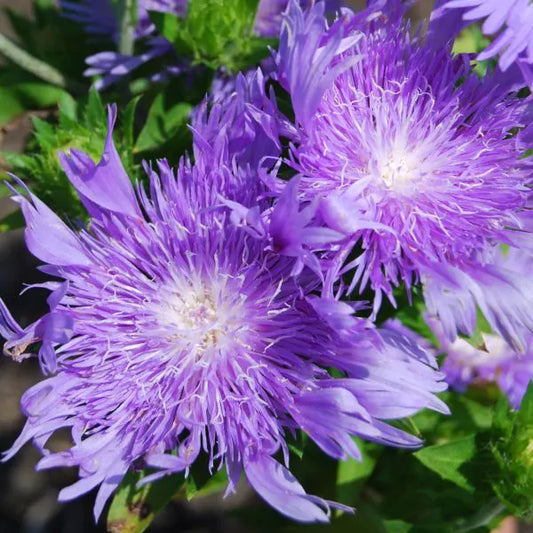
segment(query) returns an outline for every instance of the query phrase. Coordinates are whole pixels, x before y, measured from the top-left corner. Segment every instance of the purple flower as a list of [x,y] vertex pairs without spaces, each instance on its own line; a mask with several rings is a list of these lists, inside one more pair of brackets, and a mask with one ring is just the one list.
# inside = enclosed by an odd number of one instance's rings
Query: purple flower
[[492,334],[482,334],[483,346],[478,349],[462,338],[457,339],[452,343],[444,341],[441,347],[446,356],[442,369],[445,373],[447,382],[454,388],[463,393],[469,385],[495,383],[508,398],[511,404],[515,409],[519,409],[521,401],[533,376],[533,335],[529,335],[524,353],[518,355],[515,350],[499,336]]
[[284,133],[281,129],[280,117],[273,93],[267,94],[265,85],[266,79],[260,68],[226,78],[219,76],[215,78],[210,97],[204,100],[193,113],[191,126],[195,141],[195,149],[205,148],[209,151],[211,144],[215,144],[227,147],[226,162],[231,165],[234,161],[239,167],[248,167],[252,173],[263,167],[268,168],[281,156],[280,136]]
[[[318,203],[314,225],[320,224],[344,235],[344,240],[333,245],[322,257],[329,292],[340,279],[347,280],[346,293],[370,287],[375,291],[374,314],[378,311],[384,293],[394,304],[393,289],[403,283],[408,290],[421,281],[433,308],[441,317],[452,340],[458,329],[469,334],[475,327],[475,306],[482,307],[493,328],[514,344],[523,344],[525,330],[533,328],[533,321],[527,311],[533,294],[518,290],[520,281],[497,265],[499,241],[517,247],[525,234],[521,218],[527,202],[527,187],[533,163],[523,157],[523,139],[520,132],[531,97],[520,99],[490,75],[481,81],[471,69],[467,58],[453,56],[449,45],[437,50],[417,36],[411,37],[408,23],[403,20],[401,2],[392,1],[381,11],[382,2],[356,16],[347,12],[330,27],[324,17],[324,3],[318,3],[305,13],[292,1],[281,32],[280,49],[275,57],[280,82],[290,94],[294,108],[296,133],[287,163],[297,171],[301,204]],[[452,311],[450,299],[462,300],[458,313]],[[274,179],[273,190],[283,189],[284,181]],[[513,298],[500,298],[506,290]]]
[[[514,64],[518,65],[522,70],[527,82],[533,71],[533,6],[529,0],[510,0],[503,2],[496,0],[441,0],[433,16],[438,26],[440,17],[446,17],[448,25],[456,24],[456,33],[462,26],[477,21],[483,20],[482,30],[485,35],[496,36],[495,40],[478,56],[479,60],[487,60],[499,54],[498,63],[501,69],[505,71]],[[451,16],[447,13],[454,12]]]
[[[425,406],[446,413],[446,406],[433,394],[446,388],[433,358],[399,333],[385,329],[381,331],[347,313],[344,304],[320,300],[314,293],[319,281],[309,269],[296,278],[290,275],[293,260],[266,250],[261,240],[229,222],[229,211],[220,198],[250,206],[262,186],[252,184],[249,172],[225,164],[227,154],[215,138],[208,149],[197,151],[194,167],[184,158],[175,174],[163,160],[158,165],[158,172],[148,167],[149,193],[132,187],[112,142],[113,110],[103,156],[96,166],[85,153],[75,150],[61,157],[62,166],[93,218],[89,228],[76,234],[32,194],[17,196],[27,221],[26,238],[30,251],[47,265],[43,269],[62,281],[53,294],[45,333],[36,324],[23,331],[4,306],[0,306],[0,333],[9,343],[9,354],[24,351],[29,344],[47,340],[50,349],[41,355],[43,370],[55,373],[26,392],[21,403],[28,422],[4,460],[13,456],[30,439],[44,454],[37,468],[79,467],[79,481],[61,491],[59,500],[70,500],[99,486],[94,510],[97,517],[130,466],[142,464],[155,470],[145,483],[169,473],[187,471],[202,451],[209,457],[209,470],[225,468],[229,477],[228,491],[233,491],[242,470],[259,495],[283,514],[304,522],[327,521],[330,502],[308,495],[288,469],[287,436],[302,428],[332,458],[360,457],[352,435],[395,446],[416,447],[420,440],[381,421],[411,415]],[[45,449],[48,438],[59,428],[70,428],[73,444],[66,451],[52,452]],[[335,380],[329,373],[335,367],[344,377]],[[284,465],[272,457],[282,451]]]

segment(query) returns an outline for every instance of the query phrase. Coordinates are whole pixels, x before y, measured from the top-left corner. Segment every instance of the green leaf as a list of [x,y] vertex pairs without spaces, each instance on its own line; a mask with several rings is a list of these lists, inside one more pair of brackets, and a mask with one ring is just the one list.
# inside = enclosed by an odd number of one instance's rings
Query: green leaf
[[142,96],[137,96],[130,101],[124,110],[122,117],[122,127],[125,143],[130,146],[134,146],[134,134],[135,114],[137,106]]
[[[32,181],[32,190],[60,216],[71,221],[87,220],[88,216],[75,190],[59,165],[58,152],[67,152],[74,148],[86,152],[95,162],[101,158],[106,134],[106,109],[98,92],[94,91],[87,95],[87,100],[79,104],[60,106],[59,119],[52,114],[47,121],[36,117],[33,121],[34,133],[28,144],[26,154],[4,154],[6,161],[11,165],[13,172],[21,177]],[[133,134],[134,104],[126,108],[123,116],[126,122],[125,129],[121,128],[123,121],[119,121],[115,128],[114,137],[116,147],[128,174],[132,180],[138,179],[137,168],[134,158],[132,141]]]
[[476,444],[475,435],[471,435],[458,440],[452,441],[445,444],[437,445],[426,447],[414,453],[415,457],[428,468],[439,474],[443,478],[456,484],[456,485],[469,492],[473,492],[474,488],[470,482],[461,471],[461,467],[473,459],[476,453]]
[[380,449],[368,443],[364,442],[359,439],[355,439],[358,446],[362,454],[362,460],[358,461],[352,458],[345,461],[339,461],[337,472],[337,500],[343,503],[350,505],[354,504],[361,488],[365,481],[372,473],[376,464],[378,455],[375,451]]
[[84,121],[89,128],[95,127],[100,128],[106,124],[106,110],[99,92],[95,88],[90,90],[84,114]]
[[383,524],[387,532],[388,533],[409,533],[413,528],[412,524],[410,524],[401,520],[383,520]]
[[174,43],[179,37],[180,33],[180,29],[183,25],[183,21],[181,18],[170,13],[156,12],[149,12],[150,18],[159,33],[169,41]]
[[20,210],[18,210],[12,213],[11,213],[0,220],[0,233],[2,233],[23,227],[25,223],[23,216]]
[[59,104],[70,105],[72,101],[72,97],[64,90],[36,79],[23,73],[14,72],[6,67],[0,69],[0,125],[7,123],[15,117],[27,110],[48,108]]
[[228,480],[226,470],[224,469],[218,471],[203,484],[202,480],[195,477],[193,473],[190,474],[185,481],[185,496],[189,501],[195,498],[209,495],[224,490],[228,484]]
[[[517,424],[525,434],[524,436],[529,442],[533,436],[533,382],[530,382],[527,390],[521,402],[517,415]],[[530,462],[533,462],[533,454],[530,459]]]
[[4,87],[0,86],[0,126],[7,123],[12,119],[23,112],[26,109],[18,97],[15,91],[8,87]]
[[471,25],[462,31],[456,39],[453,48],[453,52],[457,54],[468,53],[479,53],[491,43],[483,34],[480,27],[476,25]]
[[49,149],[54,144],[55,132],[54,127],[48,122],[41,119],[37,117],[33,117],[32,121],[35,132],[35,136],[41,146],[45,149]]
[[110,533],[141,533],[147,529],[156,515],[180,490],[183,484],[183,476],[179,475],[167,476],[152,484],[148,484],[137,488],[137,483],[144,477],[143,473],[128,472],[116,492],[110,507],[107,519],[107,528]]
[[296,455],[300,460],[304,457],[304,450],[308,442],[309,438],[304,432],[298,430],[296,438],[288,438],[286,442],[290,451]]
[[166,103],[165,94],[159,94],[155,99],[150,109],[145,125],[140,133],[135,146],[136,151],[145,151],[154,149],[167,142],[181,130],[186,129],[186,125],[192,108],[191,104],[183,102],[171,105]]

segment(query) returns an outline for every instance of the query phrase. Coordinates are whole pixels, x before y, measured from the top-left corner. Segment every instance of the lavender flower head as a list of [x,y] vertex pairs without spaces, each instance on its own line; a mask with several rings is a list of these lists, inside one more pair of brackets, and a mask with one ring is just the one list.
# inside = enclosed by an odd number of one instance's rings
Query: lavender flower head
[[[446,387],[432,357],[393,330],[379,331],[353,316],[350,305],[316,298],[317,279],[309,270],[297,278],[290,275],[292,259],[265,250],[264,242],[232,223],[224,199],[251,205],[264,188],[248,167],[225,163],[233,159],[223,138],[207,135],[196,145],[194,167],[184,158],[175,174],[163,160],[156,171],[148,167],[149,193],[132,187],[112,142],[113,110],[102,160],[96,166],[85,153],[73,150],[61,163],[92,217],[91,228],[75,233],[29,191],[16,197],[27,221],[26,240],[30,251],[45,264],[44,270],[63,281],[48,283],[50,313],[23,330],[2,304],[0,308],[0,334],[6,338],[5,353],[22,360],[29,345],[40,342],[39,357],[43,371],[52,375],[26,392],[21,402],[27,421],[21,435],[3,459],[11,458],[30,439],[44,453],[37,469],[78,466],[80,480],[60,492],[59,500],[70,500],[99,486],[94,510],[97,517],[130,466],[143,465],[154,469],[144,483],[174,472],[187,472],[201,452],[208,456],[210,470],[227,469],[229,493],[234,490],[242,470],[255,490],[273,507],[293,519],[310,522],[328,520],[329,502],[307,494],[288,469],[287,437],[299,428],[305,431],[325,453],[335,458],[360,457],[352,435],[395,446],[419,446],[419,440],[381,421],[410,415],[425,406],[446,413],[446,406],[432,394]],[[57,454],[46,450],[46,441],[59,428],[71,429],[73,445]],[[328,370],[336,367],[343,377],[335,380]],[[284,466],[272,457],[282,451]]]
[[[501,69],[505,71],[515,64],[521,69],[528,85],[533,85],[533,6],[529,0],[509,0],[502,2],[495,0],[443,0],[438,3],[432,17],[437,24],[442,24],[443,19],[445,25],[449,26],[452,34],[463,26],[476,21],[483,21],[482,30],[484,34],[496,37],[489,46],[479,54],[478,59],[483,60],[489,59],[499,55],[498,63]],[[456,29],[451,28],[452,24]]]
[[[451,341],[459,330],[470,334],[476,326],[476,305],[482,308],[492,326],[512,344],[524,347],[524,332],[533,327],[530,311],[533,290],[520,288],[521,280],[497,265],[498,241],[518,246],[525,232],[519,219],[527,202],[527,184],[532,168],[531,160],[524,159],[520,133],[510,133],[523,125],[524,113],[531,98],[519,99],[490,75],[481,81],[471,69],[467,58],[454,57],[448,43],[435,50],[419,36],[411,37],[401,1],[380,2],[356,16],[347,12],[329,28],[324,18],[324,4],[318,3],[305,13],[292,1],[282,27],[279,51],[276,56],[279,81],[292,97],[296,130],[288,163],[297,171],[298,193],[294,202],[317,206],[314,222],[343,235],[323,256],[327,293],[347,272],[351,275],[344,289],[346,293],[371,287],[375,291],[374,314],[378,311],[384,294],[394,303],[393,289],[402,282],[408,290],[421,280],[433,311],[440,315]],[[283,192],[285,182],[272,180],[272,189]]]

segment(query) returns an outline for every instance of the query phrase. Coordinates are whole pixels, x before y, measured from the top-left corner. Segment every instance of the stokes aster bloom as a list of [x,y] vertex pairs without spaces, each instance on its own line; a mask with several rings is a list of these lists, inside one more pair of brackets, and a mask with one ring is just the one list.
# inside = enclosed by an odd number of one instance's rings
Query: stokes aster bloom
[[[317,278],[308,269],[297,278],[290,275],[292,259],[265,250],[264,242],[229,221],[229,211],[220,198],[250,206],[263,189],[248,167],[227,166],[228,147],[219,139],[197,143],[194,167],[184,158],[175,174],[163,160],[158,166],[159,174],[147,167],[150,193],[132,187],[114,147],[111,135],[114,117],[112,112],[103,158],[97,166],[80,150],[62,157],[62,166],[93,218],[89,229],[75,233],[31,193],[17,197],[27,222],[26,239],[30,251],[46,264],[46,271],[63,281],[44,285],[52,291],[49,314],[23,330],[0,305],[0,333],[8,340],[8,353],[23,357],[28,344],[42,342],[39,357],[44,371],[55,374],[27,391],[21,403],[28,422],[4,460],[10,458],[30,439],[43,453],[38,469],[77,465],[81,479],[60,492],[60,500],[68,500],[99,486],[95,507],[97,517],[129,467],[143,465],[155,470],[144,482],[172,472],[187,471],[201,452],[208,455],[210,469],[226,468],[232,492],[243,469],[249,482],[268,503],[289,517],[303,521],[327,521],[328,502],[307,494],[288,469],[287,436],[302,428],[324,452],[335,458],[360,457],[352,435],[387,444],[411,447],[421,444],[418,439],[380,421],[410,415],[424,407],[446,412],[446,406],[432,394],[446,388],[432,358],[414,343],[392,330],[379,331],[353,316],[349,305],[316,297]],[[47,440],[58,428],[71,428],[71,448],[55,453],[45,450]],[[334,380],[328,370],[335,367],[344,377]],[[272,457],[280,451],[286,466]]]
[[[295,116],[296,133],[288,162],[297,172],[299,199],[304,205],[317,204],[315,222],[345,235],[323,258],[327,292],[348,271],[351,275],[345,290],[349,293],[357,287],[362,291],[369,285],[375,292],[374,313],[380,306],[383,293],[394,303],[393,288],[403,282],[407,289],[421,281],[452,340],[458,329],[468,334],[475,328],[475,307],[480,305],[494,328],[512,344],[524,347],[524,330],[533,328],[530,310],[533,291],[530,286],[519,288],[521,280],[496,265],[500,241],[517,246],[525,234],[520,218],[525,208],[532,161],[521,158],[524,152],[520,134],[511,134],[521,127],[530,98],[519,99],[490,76],[480,80],[465,58],[453,56],[449,45],[434,50],[417,36],[411,37],[408,23],[402,19],[402,3],[392,1],[381,11],[377,10],[385,1],[356,16],[346,13],[329,28],[323,16],[325,5],[318,3],[305,13],[292,1],[282,27],[279,53],[275,56],[280,83],[291,95]],[[273,180],[272,188],[282,192],[285,182]],[[501,297],[507,289],[514,299]]]

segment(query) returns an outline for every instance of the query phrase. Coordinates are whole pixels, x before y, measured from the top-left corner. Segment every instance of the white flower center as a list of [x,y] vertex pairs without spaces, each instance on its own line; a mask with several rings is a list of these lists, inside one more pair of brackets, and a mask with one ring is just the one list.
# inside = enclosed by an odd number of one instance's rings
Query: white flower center
[[411,192],[414,188],[413,186],[418,182],[421,176],[420,167],[420,162],[416,156],[409,151],[399,150],[394,150],[377,162],[377,173],[387,188],[396,192],[405,193]]
[[179,283],[174,287],[165,286],[159,291],[159,300],[156,313],[159,324],[164,327],[165,333],[169,339],[187,345],[191,348],[203,353],[211,347],[221,347],[227,343],[235,341],[237,333],[246,322],[242,302],[239,298],[225,298],[224,282],[221,287],[207,287],[200,282],[191,284]]
[[216,321],[216,312],[215,305],[210,295],[204,292],[199,294],[192,292],[181,294],[175,293],[173,299],[167,303],[168,311],[172,316],[172,321],[180,329],[188,330],[193,329],[201,329],[207,327]]

